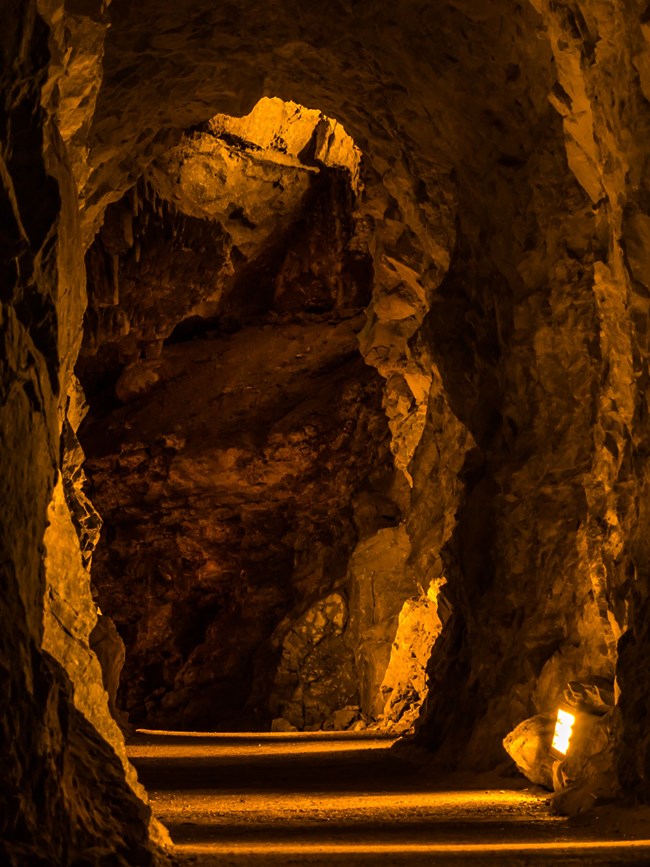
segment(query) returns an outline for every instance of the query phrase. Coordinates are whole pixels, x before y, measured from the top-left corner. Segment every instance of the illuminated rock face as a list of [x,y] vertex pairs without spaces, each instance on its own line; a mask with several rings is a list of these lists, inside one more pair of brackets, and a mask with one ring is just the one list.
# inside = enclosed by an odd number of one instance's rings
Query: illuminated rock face
[[[648,13],[642,3],[533,1],[514,8],[470,1],[324,4],[238,2],[225,13],[220,4],[113,0],[108,14],[101,2],[8,3],[2,40],[2,640],[1,660],[11,700],[2,721],[9,744],[4,805],[19,859],[40,853],[63,864],[98,842],[140,864],[148,855],[148,809],[136,797],[109,743],[105,712],[87,707],[100,678],[86,645],[93,618],[86,587],[77,653],[68,654],[67,639],[43,624],[45,592],[64,615],[80,601],[99,521],[78,488],[81,483],[74,433],[81,419],[73,371],[85,307],[83,245],[88,246],[103,223],[101,247],[89,255],[94,295],[83,367],[97,426],[102,388],[115,387],[122,406],[103,404],[123,426],[108,445],[93,450],[97,501],[111,527],[120,519],[161,531],[147,542],[158,563],[172,553],[173,572],[148,591],[152,617],[139,639],[148,650],[173,615],[179,587],[189,580],[215,581],[219,568],[231,569],[228,513],[215,524],[214,558],[204,548],[205,523],[182,527],[183,498],[195,498],[200,517],[206,481],[219,476],[222,495],[242,500],[270,466],[274,521],[286,496],[296,537],[272,550],[274,580],[251,552],[268,553],[269,523],[249,499],[244,551],[254,566],[232,588],[280,654],[285,637],[274,631],[289,614],[294,624],[333,592],[346,589],[351,631],[367,609],[352,566],[375,534],[401,525],[409,537],[405,587],[413,600],[444,584],[438,603],[442,629],[428,666],[430,690],[418,737],[446,759],[474,766],[497,761],[502,738],[526,717],[551,711],[568,680],[617,676],[620,693],[615,750],[623,787],[648,797]],[[215,147],[223,130],[202,126],[217,114],[244,116],[265,95],[294,101],[338,120],[364,154],[358,201],[340,167],[354,170],[350,151],[317,120],[314,144],[286,169],[297,179],[280,210],[288,225],[306,219],[300,237],[269,239],[283,221],[196,192],[202,181],[179,131],[185,130],[201,151]],[[262,330],[262,347],[288,341],[297,315],[307,332],[319,328],[319,358],[292,359],[281,413],[270,413],[275,394],[266,354],[263,399],[242,401],[217,381],[243,435],[236,447],[219,440],[219,426],[202,431],[209,460],[188,445],[201,418],[178,409],[181,396],[197,401],[181,357],[180,331],[166,348],[161,344],[183,318],[198,368],[236,357],[238,341],[249,328]],[[218,660],[188,648],[179,696],[212,667],[234,679],[243,655],[229,656],[222,629]],[[365,638],[351,656],[363,671],[362,692],[379,682]],[[249,645],[251,695],[269,698],[264,668]],[[98,554],[98,585],[133,539]],[[46,568],[42,544],[56,482],[63,469]],[[230,150],[220,163],[234,189],[245,158]],[[216,597],[198,629],[211,641],[210,626],[231,601]],[[174,189],[163,191],[156,171],[164,162],[180,170]],[[154,504],[173,503],[168,524],[146,513],[146,495]],[[276,159],[254,180],[261,191],[279,179]],[[294,577],[290,595],[276,582],[283,556]],[[316,268],[309,264],[324,238],[336,254]],[[397,602],[366,622],[396,624]],[[110,788],[114,815],[89,793]],[[348,452],[333,430],[340,425],[359,451]],[[137,487],[145,462],[158,476]],[[307,477],[325,493],[306,499]],[[309,421],[308,397],[316,401],[319,424]],[[157,395],[174,395],[173,419]],[[156,207],[165,195],[175,201],[162,217]],[[115,469],[113,495],[100,474]],[[142,584],[136,573],[123,585],[123,593]],[[331,528],[314,546],[314,526]],[[263,437],[252,420],[266,413]]]
[[68,140],[92,117],[92,96],[100,85],[94,67],[84,102],[73,111],[67,100],[72,90],[62,85],[58,107],[51,93],[67,62],[72,78],[79,68],[74,39],[81,34],[90,41],[91,52],[97,49],[96,35],[105,33],[99,9],[91,9],[66,31],[53,3],[43,12],[52,30],[31,3],[16,3],[3,10],[2,61],[2,180],[0,190],[3,229],[0,250],[2,276],[0,377],[1,505],[2,636],[0,650],[3,690],[2,735],[3,782],[0,807],[3,818],[2,860],[13,865],[95,863],[107,858],[118,865],[160,863],[154,843],[167,835],[151,823],[151,813],[125,756],[123,741],[109,714],[98,663],[87,644],[96,617],[78,533],[92,511],[73,490],[80,471],[72,448],[62,460],[62,441],[72,444],[78,419],[77,389],[72,370],[80,345],[82,317],[86,299],[79,214],[75,183],[61,138]]
[[[221,729],[265,727],[279,717],[300,728],[323,726],[344,708],[357,707],[364,720],[403,732],[413,725],[426,692],[425,667],[440,626],[433,602],[409,565],[411,549],[401,510],[408,503],[408,461],[424,429],[423,404],[432,375],[404,343],[424,316],[426,291],[406,261],[375,255],[371,216],[360,176],[360,152],[339,124],[293,103],[262,99],[246,118],[214,117],[153,163],[139,187],[108,209],[105,223],[88,255],[90,306],[79,372],[93,408],[82,433],[94,502],[106,523],[92,570],[100,606],[116,620],[128,647],[121,699],[134,724],[160,728]],[[343,622],[326,617],[331,598],[341,599]],[[392,382],[388,392],[374,365]]]
[[[341,128],[318,113],[276,100],[263,100],[246,120],[215,118],[155,163],[138,191],[108,210],[108,219],[89,255],[90,316],[79,369],[93,409],[83,431],[94,502],[105,522],[104,538],[94,557],[93,576],[100,604],[116,621],[128,646],[122,700],[134,723],[157,727],[194,729],[263,727],[279,715],[300,726],[322,724],[336,711],[359,700],[352,633],[347,631],[348,614],[327,643],[310,617],[334,593],[350,594],[347,564],[357,539],[356,511],[366,534],[400,521],[399,505],[390,496],[395,480],[379,375],[362,361],[358,337],[372,290],[372,259],[353,208],[358,191],[359,151]],[[297,629],[305,640],[298,661],[290,658],[287,640]],[[112,376],[119,407],[106,402],[105,380]],[[397,623],[384,639],[390,647]]]

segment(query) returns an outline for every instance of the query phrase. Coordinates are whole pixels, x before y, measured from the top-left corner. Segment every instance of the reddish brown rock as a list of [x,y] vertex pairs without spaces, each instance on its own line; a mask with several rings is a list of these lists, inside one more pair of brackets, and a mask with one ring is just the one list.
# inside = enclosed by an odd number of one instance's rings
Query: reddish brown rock
[[[446,582],[437,603],[442,628],[428,661],[429,691],[417,738],[444,760],[480,767],[500,761],[503,735],[533,714],[549,712],[567,680],[617,677],[618,719],[604,748],[575,772],[588,780],[617,766],[624,790],[649,798],[648,579],[648,229],[649,36],[646,5],[637,2],[419,3],[312,5],[244,0],[225,11],[210,1],[5,2],[1,43],[2,350],[0,354],[3,606],[1,664],[11,701],[5,702],[7,857],[14,860],[153,862],[148,810],[130,782],[88,642],[94,616],[87,571],[100,522],[85,492],[76,435],[83,411],[74,371],[86,298],[82,253],[87,247],[91,294],[80,373],[88,390],[95,494],[106,525],[94,568],[127,633],[130,704],[167,722],[206,718],[220,694],[196,690],[221,679],[236,711],[266,706],[286,621],[298,623],[334,592],[350,610],[349,660],[365,653],[352,631],[355,587],[350,561],[403,519],[410,552],[404,562],[406,600],[422,600]],[[311,132],[291,128],[291,112],[277,102],[244,119],[265,95],[293,102]],[[360,619],[389,636],[398,610],[398,592],[377,618]],[[367,651],[377,665],[360,678],[360,700],[378,681],[387,654]],[[247,172],[257,191],[257,203],[238,199]],[[143,617],[125,613],[144,585]],[[284,196],[268,196],[286,176],[295,180]],[[179,175],[164,189],[159,176],[165,164]],[[347,134],[364,153],[360,168]],[[287,349],[299,324],[299,351]]]

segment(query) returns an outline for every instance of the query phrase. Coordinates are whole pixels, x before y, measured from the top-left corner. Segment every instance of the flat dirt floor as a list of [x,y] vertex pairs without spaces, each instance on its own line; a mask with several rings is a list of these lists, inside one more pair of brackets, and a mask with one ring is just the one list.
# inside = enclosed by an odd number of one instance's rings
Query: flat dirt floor
[[336,733],[258,734],[186,734],[139,732],[129,743],[128,751],[150,796],[154,812],[168,829],[174,843],[174,857],[179,865],[261,867],[287,865],[353,865],[465,867],[539,867],[543,865],[650,865],[650,810],[597,806],[589,813],[571,820],[551,815],[546,800],[549,794],[513,777],[444,775],[434,772],[423,754],[376,735]]

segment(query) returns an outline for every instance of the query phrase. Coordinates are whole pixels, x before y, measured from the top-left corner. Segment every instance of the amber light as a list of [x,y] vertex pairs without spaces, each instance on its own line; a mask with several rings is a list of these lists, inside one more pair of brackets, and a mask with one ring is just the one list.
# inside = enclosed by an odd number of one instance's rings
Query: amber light
[[[439,854],[477,855],[488,853],[510,854],[523,853],[554,852],[562,856],[572,853],[590,863],[589,857],[608,849],[613,857],[620,850],[649,849],[650,839],[620,840],[582,840],[532,841],[497,843],[489,841],[474,844],[462,843],[411,843],[389,844],[356,842],[348,844],[325,842],[311,843],[256,842],[250,843],[207,843],[175,844],[174,853],[191,855],[212,854],[223,856],[266,856],[264,861],[255,859],[257,863],[286,864],[287,858],[336,855],[343,856],[375,855],[378,860],[388,855]],[[342,861],[339,856],[336,863],[349,863],[349,859]],[[635,859],[634,864],[642,863]],[[601,863],[614,863],[610,860]]]
[[551,748],[554,753],[561,757],[565,757],[568,751],[576,719],[575,715],[570,709],[563,707],[559,707],[557,714],[557,719]]

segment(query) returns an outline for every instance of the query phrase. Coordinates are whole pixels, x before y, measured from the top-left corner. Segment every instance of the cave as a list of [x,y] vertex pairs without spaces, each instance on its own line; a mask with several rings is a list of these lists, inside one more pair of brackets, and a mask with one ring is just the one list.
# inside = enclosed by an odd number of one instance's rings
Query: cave
[[583,815],[596,803],[644,810],[650,801],[650,591],[650,421],[648,417],[650,282],[650,16],[645,3],[568,0],[379,2],[342,0],[332,3],[95,0],[4,0],[2,33],[0,429],[3,719],[0,853],[11,865],[165,865],[174,847],[137,775],[137,732],[325,739],[385,738],[434,773],[501,774],[545,788],[555,816]]

